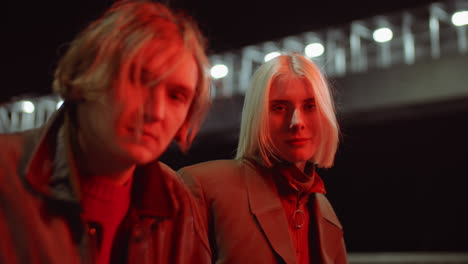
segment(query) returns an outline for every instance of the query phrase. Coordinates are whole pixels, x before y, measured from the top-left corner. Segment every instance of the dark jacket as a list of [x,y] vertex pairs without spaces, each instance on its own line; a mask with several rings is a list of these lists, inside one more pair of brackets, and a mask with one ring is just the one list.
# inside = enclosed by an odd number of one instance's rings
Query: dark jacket
[[[209,226],[210,241],[217,263],[296,263],[296,256],[293,243],[290,237],[287,219],[277,189],[270,171],[252,163],[246,160],[217,160],[182,168],[179,173],[194,193],[204,217],[205,225]],[[310,242],[311,263],[342,264],[347,263],[347,256],[343,236],[342,227],[329,202],[323,194],[318,193],[310,195],[308,206],[311,213],[311,220],[310,227],[317,239]]]
[[[88,232],[89,226],[80,219],[79,193],[70,173],[71,167],[67,157],[64,137],[62,131],[63,118],[60,114],[43,128],[9,135],[0,135],[0,263],[16,264],[53,263],[67,264],[80,263],[93,263],[98,242],[93,232]],[[116,235],[121,243],[114,243],[110,263],[210,263],[210,254],[206,232],[201,228],[199,215],[194,209],[194,203],[190,193],[172,169],[159,162],[155,162],[136,169],[135,173],[130,208]]]

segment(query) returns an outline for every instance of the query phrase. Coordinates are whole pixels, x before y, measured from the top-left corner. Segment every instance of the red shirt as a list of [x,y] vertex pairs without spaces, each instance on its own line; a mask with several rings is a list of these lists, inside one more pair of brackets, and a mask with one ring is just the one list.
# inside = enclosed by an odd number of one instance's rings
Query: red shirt
[[322,180],[316,172],[312,164],[306,165],[305,173],[301,171],[294,165],[286,165],[282,164],[274,167],[275,175],[275,180],[283,207],[289,224],[289,233],[295,249],[297,261],[298,264],[309,263],[311,259],[309,246],[311,237],[310,233],[310,213],[307,204],[310,193],[326,193],[325,188]]
[[112,247],[117,230],[127,213],[130,204],[131,184],[131,180],[124,185],[120,185],[94,177],[95,178],[85,180],[81,179],[80,186],[81,184],[82,198],[81,204],[83,208],[82,217],[91,227],[88,232],[92,232],[98,237],[98,251],[96,257],[96,263],[100,264],[109,263],[111,254]]

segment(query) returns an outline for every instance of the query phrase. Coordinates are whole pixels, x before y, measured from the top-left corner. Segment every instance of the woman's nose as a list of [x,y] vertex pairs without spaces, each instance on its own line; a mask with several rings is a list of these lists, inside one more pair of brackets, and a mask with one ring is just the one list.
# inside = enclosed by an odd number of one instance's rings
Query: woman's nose
[[295,128],[293,127],[303,128],[304,126],[303,118],[301,113],[300,110],[296,109],[293,112],[292,116],[291,116],[289,128]]

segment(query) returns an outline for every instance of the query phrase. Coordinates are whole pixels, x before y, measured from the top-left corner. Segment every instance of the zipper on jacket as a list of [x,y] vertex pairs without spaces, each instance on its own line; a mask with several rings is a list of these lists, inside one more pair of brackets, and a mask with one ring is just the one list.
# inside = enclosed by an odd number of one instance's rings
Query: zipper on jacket
[[306,221],[305,212],[302,211],[300,207],[301,205],[301,199],[299,191],[297,194],[297,199],[295,205],[295,211],[293,215],[293,220],[296,244],[295,252],[296,254],[296,258],[298,258],[300,254],[302,254],[301,250],[300,241],[300,235],[299,233],[303,231],[301,230],[304,225]]

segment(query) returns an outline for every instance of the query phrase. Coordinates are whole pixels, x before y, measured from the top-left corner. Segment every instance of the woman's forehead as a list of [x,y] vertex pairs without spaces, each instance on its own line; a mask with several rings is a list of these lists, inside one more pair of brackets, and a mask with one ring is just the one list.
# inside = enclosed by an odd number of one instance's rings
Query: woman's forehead
[[313,98],[314,93],[311,85],[309,81],[305,77],[292,74],[279,76],[274,79],[270,87],[270,100],[274,100],[281,97],[309,97]]

